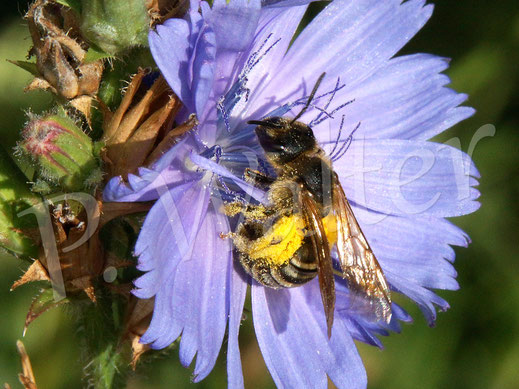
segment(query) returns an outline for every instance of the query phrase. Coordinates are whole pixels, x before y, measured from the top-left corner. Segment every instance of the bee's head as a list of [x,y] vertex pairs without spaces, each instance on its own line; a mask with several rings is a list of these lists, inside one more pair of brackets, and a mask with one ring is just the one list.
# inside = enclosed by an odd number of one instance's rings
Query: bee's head
[[282,117],[272,117],[257,121],[253,120],[248,122],[250,124],[257,124],[255,131],[259,141],[267,156],[273,163],[286,163],[291,161],[304,152],[313,149],[316,145],[316,140],[311,128],[305,124],[297,121],[293,122],[291,119]]

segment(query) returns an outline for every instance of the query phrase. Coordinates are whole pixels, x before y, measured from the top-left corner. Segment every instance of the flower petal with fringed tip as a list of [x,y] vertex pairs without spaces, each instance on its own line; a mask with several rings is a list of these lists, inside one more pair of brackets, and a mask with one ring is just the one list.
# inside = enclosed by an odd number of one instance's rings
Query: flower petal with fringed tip
[[400,331],[400,323],[412,320],[399,305],[392,303],[393,316],[390,323],[373,322],[352,308],[348,286],[342,279],[336,279],[336,313],[331,339],[327,338],[325,320],[317,280],[293,289],[271,290],[249,280],[233,259],[231,242],[218,236],[231,230],[232,225],[220,212],[222,203],[231,193],[265,202],[260,191],[241,179],[246,167],[263,167],[266,161],[248,120],[274,115],[296,116],[321,73],[326,73],[313,103],[300,120],[311,125],[320,144],[327,153],[354,138],[346,152],[334,155],[334,167],[362,228],[375,253],[393,291],[404,294],[419,305],[431,326],[435,323],[436,307],[444,311],[449,305],[431,289],[458,289],[452,245],[467,246],[467,235],[444,218],[470,213],[478,209],[477,171],[469,156],[454,148],[428,140],[474,113],[473,109],[459,105],[468,98],[446,87],[450,79],[441,73],[448,67],[448,60],[424,53],[393,57],[425,24],[434,8],[420,0],[333,0],[289,45],[306,11],[306,1],[215,0],[212,7],[196,0],[185,19],[170,19],[150,33],[151,52],[166,80],[185,105],[180,118],[196,113],[200,124],[151,167],[141,169],[138,176],[128,176],[128,184],[114,177],[105,188],[104,198],[113,201],[158,200],[146,218],[136,246],[140,270],[146,273],[135,281],[137,297],[155,297],[155,310],[150,327],[141,340],[157,348],[165,347],[180,336],[180,360],[187,367],[196,356],[195,381],[203,379],[213,367],[227,329],[227,359],[229,387],[244,387],[237,336],[248,283],[252,283],[253,323],[264,358],[277,387],[327,388],[327,375],[338,388],[366,388],[366,375],[353,339],[381,347],[379,336]]

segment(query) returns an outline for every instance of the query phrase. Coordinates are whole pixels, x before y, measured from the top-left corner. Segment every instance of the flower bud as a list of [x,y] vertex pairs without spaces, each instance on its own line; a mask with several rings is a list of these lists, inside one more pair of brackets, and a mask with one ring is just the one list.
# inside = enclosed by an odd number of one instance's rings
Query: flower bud
[[130,48],[137,46],[148,46],[147,37],[150,23],[150,19],[144,0],[82,0],[81,24],[80,28],[83,36],[86,40],[98,47],[108,54],[115,55],[119,54]]
[[[142,68],[133,77],[127,88],[120,105],[115,112],[105,112],[105,119],[103,124],[104,134],[103,140],[106,146],[102,153],[106,169],[111,176],[124,176],[137,170],[139,166],[143,166],[148,157],[153,154],[157,144],[161,144],[163,140],[160,134],[172,134],[171,127],[174,119],[181,106],[181,102],[173,93],[162,76],[158,77],[150,87],[146,86],[143,80],[147,73]],[[190,127],[185,129],[184,133],[193,128],[194,122]]]
[[51,115],[43,118],[34,118],[27,124],[22,133],[23,140],[18,145],[20,152],[31,157],[36,163],[37,172],[41,178],[52,185],[59,186],[66,191],[78,191],[93,186],[99,182],[100,177],[98,160],[95,156],[91,139],[69,118],[61,115]]
[[67,100],[89,120],[92,101],[92,97],[97,93],[100,83],[104,67],[102,60],[91,60],[87,58],[88,45],[81,36],[79,29],[79,18],[75,11],[56,2],[41,0],[36,0],[30,7],[25,17],[27,21],[33,44],[28,57],[36,56],[36,68],[34,80],[27,86],[25,90],[32,90],[41,89],[48,90]]

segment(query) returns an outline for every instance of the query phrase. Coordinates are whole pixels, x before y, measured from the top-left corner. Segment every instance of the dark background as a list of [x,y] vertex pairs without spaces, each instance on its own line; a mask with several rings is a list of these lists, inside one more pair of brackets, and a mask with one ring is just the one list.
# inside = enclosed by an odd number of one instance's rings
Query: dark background
[[[495,125],[497,135],[482,140],[476,148],[473,157],[482,175],[480,189],[482,207],[477,213],[454,220],[471,236],[473,242],[468,249],[457,249],[457,267],[461,291],[439,293],[451,303],[451,311],[440,314],[435,328],[429,328],[416,308],[410,302],[406,305],[415,319],[414,325],[405,325],[403,333],[384,339],[385,351],[363,345],[359,346],[367,369],[370,388],[439,388],[502,389],[519,387],[519,255],[517,247],[519,236],[518,202],[519,198],[519,71],[519,8],[516,0],[488,1],[458,0],[438,0],[433,18],[406,48],[404,52],[427,52],[452,58],[451,67],[447,73],[451,76],[453,89],[470,94],[469,104],[477,109],[477,114],[441,136],[441,142],[458,136],[464,152],[477,129],[486,124]],[[2,146],[11,148],[25,120],[24,111],[30,107],[36,113],[49,107],[50,97],[43,93],[24,94],[22,90],[31,77],[27,73],[6,62],[6,58],[23,60],[30,45],[27,30],[21,17],[28,6],[26,2],[9,0],[0,3],[0,126]],[[24,340],[32,361],[39,388],[76,388],[81,379],[81,367],[78,362],[79,354],[71,319],[66,310],[55,310],[44,315],[32,324]],[[16,389],[20,364],[14,342],[21,337],[25,316],[36,288],[28,285],[9,293],[9,286],[20,276],[25,265],[12,257],[0,254],[0,385],[7,381]],[[174,350],[170,355],[141,368],[130,381],[128,388],[181,388],[190,385],[190,370],[181,367]],[[274,384],[265,368],[254,337],[250,317],[242,327],[241,340],[246,386],[250,388],[271,388]],[[199,384],[199,388],[220,388],[226,386],[225,357],[222,353],[216,368],[206,380]]]

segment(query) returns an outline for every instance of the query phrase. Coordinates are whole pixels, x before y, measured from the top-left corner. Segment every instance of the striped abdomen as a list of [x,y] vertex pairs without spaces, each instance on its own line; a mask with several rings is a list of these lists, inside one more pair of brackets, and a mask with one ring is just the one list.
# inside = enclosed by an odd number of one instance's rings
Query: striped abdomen
[[314,257],[311,244],[309,239],[305,238],[302,245],[286,263],[279,265],[274,265],[268,261],[260,258],[256,259],[252,259],[245,253],[240,253],[240,261],[245,270],[258,282],[265,286],[273,288],[284,288],[295,287],[310,281],[317,276],[317,262]]

